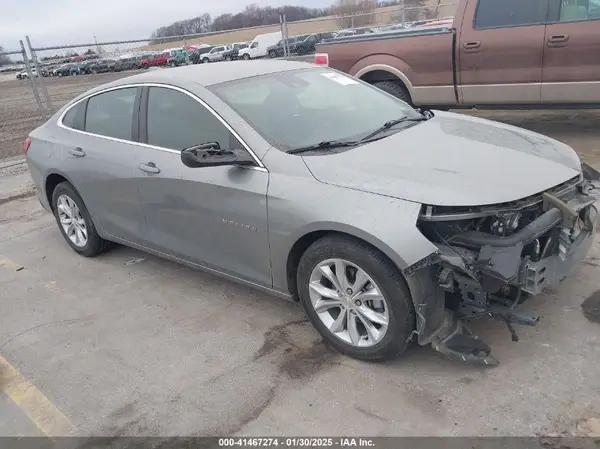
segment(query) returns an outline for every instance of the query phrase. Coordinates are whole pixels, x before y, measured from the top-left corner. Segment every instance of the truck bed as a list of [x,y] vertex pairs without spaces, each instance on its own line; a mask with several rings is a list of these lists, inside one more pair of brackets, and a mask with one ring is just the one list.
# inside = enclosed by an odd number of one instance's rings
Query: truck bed
[[[366,35],[353,36],[326,40],[317,46],[316,53],[328,53],[330,67],[360,78],[373,84],[391,79],[390,74],[396,79],[400,79],[406,85],[411,97],[427,104],[456,104],[455,71],[453,54],[454,42],[454,30],[448,26],[430,27],[432,28],[399,30]],[[367,67],[369,74],[362,73]]]

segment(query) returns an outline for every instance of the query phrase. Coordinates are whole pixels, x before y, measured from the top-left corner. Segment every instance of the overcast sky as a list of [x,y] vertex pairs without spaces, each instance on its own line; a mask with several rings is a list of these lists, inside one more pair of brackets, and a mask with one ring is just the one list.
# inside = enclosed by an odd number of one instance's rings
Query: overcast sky
[[178,20],[194,17],[206,12],[210,13],[213,17],[223,13],[236,13],[252,2],[263,6],[280,6],[286,4],[300,4],[307,7],[321,7],[330,5],[330,0],[262,0],[256,1],[246,0],[118,0],[0,0],[0,43],[6,51],[19,49],[19,40],[29,34],[33,47],[45,47],[55,45],[82,44],[94,42],[94,33],[99,42],[108,41],[147,38],[154,29]]

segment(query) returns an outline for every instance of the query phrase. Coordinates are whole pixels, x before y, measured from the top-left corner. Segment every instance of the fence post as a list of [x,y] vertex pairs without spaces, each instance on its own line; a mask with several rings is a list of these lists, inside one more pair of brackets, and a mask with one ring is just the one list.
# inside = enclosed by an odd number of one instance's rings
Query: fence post
[[402,14],[402,27],[404,28],[406,27],[405,14],[405,0],[401,0]]
[[19,40],[22,52],[24,64],[32,87],[33,93],[41,113],[43,119],[45,120],[47,119],[44,107],[40,97],[39,92],[37,88],[37,85],[34,80],[34,76],[32,72],[31,67],[29,63],[29,58],[25,49],[25,46],[22,40]]
[[290,49],[289,44],[289,31],[287,19],[285,12],[284,11],[283,18],[284,23],[285,37],[284,46],[286,53],[286,59],[290,59],[291,57]]
[[29,36],[25,36],[26,40],[27,46],[33,62],[36,67],[36,71],[38,74],[38,80],[41,87],[42,94],[44,95],[49,114],[52,114],[53,108],[52,102],[47,89],[40,69],[40,65],[36,55],[35,51],[32,46]]

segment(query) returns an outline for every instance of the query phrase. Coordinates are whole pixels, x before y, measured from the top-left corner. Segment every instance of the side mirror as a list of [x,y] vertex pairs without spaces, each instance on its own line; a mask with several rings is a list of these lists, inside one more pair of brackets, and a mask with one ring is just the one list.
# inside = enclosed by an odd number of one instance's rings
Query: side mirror
[[187,148],[181,151],[181,159],[184,165],[192,168],[209,167],[233,165],[240,166],[254,165],[254,161],[246,156],[245,152],[238,150],[229,150],[221,149],[218,142],[207,143]]

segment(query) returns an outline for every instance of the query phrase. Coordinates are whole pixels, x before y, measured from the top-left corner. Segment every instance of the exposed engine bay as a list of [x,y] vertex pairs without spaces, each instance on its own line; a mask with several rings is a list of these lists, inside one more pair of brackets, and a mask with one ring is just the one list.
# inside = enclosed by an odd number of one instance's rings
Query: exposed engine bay
[[423,206],[418,224],[419,231],[438,247],[438,252],[405,271],[413,294],[417,315],[417,332],[420,345],[431,343],[434,348],[447,356],[461,361],[495,366],[499,362],[490,355],[491,349],[467,328],[467,321],[490,316],[505,322],[514,342],[519,340],[513,324],[535,325],[540,318],[520,312],[516,307],[528,298],[562,282],[577,265],[582,262],[592,245],[598,211],[594,204],[600,197],[600,174],[592,168],[584,164],[582,174],[564,183],[537,195],[509,203],[478,207],[451,207]]

